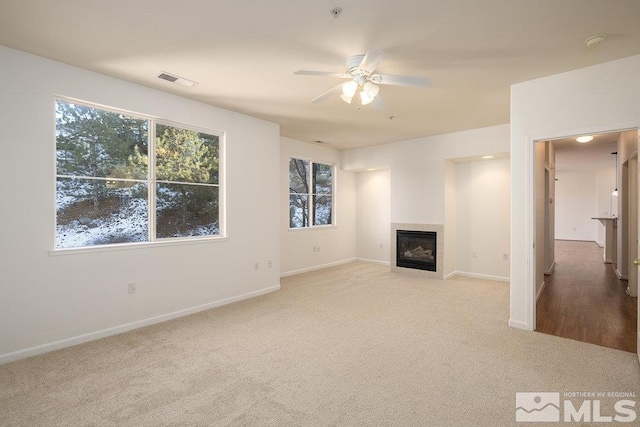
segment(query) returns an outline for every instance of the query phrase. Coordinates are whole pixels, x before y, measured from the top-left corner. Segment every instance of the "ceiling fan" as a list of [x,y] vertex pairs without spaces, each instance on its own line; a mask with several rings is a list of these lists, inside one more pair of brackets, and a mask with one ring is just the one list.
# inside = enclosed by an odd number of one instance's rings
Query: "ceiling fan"
[[[333,88],[312,100],[311,103],[320,103],[335,95],[340,94],[340,98],[350,105],[354,100],[357,105],[366,105],[370,104],[375,111],[384,109],[386,105],[379,94],[379,85],[389,85],[419,87],[430,87],[430,79],[423,77],[376,74],[372,73],[388,55],[379,49],[369,49],[366,54],[353,55],[345,61],[346,73],[302,70],[295,71],[294,74],[300,75],[323,76],[337,77],[350,80]],[[356,93],[360,96],[355,98]]]

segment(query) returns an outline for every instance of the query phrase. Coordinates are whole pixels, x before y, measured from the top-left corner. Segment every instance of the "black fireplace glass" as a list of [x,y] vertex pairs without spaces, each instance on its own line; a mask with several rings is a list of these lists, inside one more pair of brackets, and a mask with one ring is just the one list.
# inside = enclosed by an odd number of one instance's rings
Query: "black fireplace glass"
[[437,233],[428,231],[397,230],[397,240],[396,245],[397,251],[396,264],[398,267],[411,268],[436,272],[437,249]]

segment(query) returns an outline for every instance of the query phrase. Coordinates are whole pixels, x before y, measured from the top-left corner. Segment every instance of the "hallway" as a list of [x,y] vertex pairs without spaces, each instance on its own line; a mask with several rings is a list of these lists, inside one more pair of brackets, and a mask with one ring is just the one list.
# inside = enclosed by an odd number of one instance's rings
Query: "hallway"
[[637,298],[631,298],[624,292],[628,282],[618,280],[611,264],[603,263],[603,250],[593,242],[556,240],[555,245],[556,264],[552,276],[545,276],[546,285],[536,305],[536,331],[631,352],[636,353],[637,325]]

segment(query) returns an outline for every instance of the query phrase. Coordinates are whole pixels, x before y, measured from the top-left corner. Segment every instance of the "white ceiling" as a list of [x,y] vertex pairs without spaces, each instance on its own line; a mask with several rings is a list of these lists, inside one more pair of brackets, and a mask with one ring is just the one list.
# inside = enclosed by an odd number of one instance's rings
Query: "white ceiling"
[[596,171],[616,167],[616,156],[612,153],[617,152],[617,142],[620,132],[611,132],[613,133],[595,134],[593,140],[587,143],[580,143],[576,141],[575,137],[559,139],[552,141],[556,153],[555,164],[556,172],[561,172]]
[[[282,135],[306,141],[321,140],[336,148],[351,148],[509,123],[509,85],[640,53],[640,0],[412,0],[189,0],[126,0],[116,1],[72,0],[0,0],[0,44],[279,123]],[[341,82],[335,78],[292,75],[298,69],[342,71],[345,58],[372,48],[379,48],[389,55],[376,72],[431,77],[431,89],[382,86],[380,93],[387,104],[387,110],[375,113],[367,106],[358,111],[336,97],[318,105],[309,101]],[[196,88],[186,88],[156,79],[161,70],[200,82]],[[607,33],[607,41],[589,50],[583,43],[589,35]],[[344,10],[338,19],[329,13],[335,6]]]

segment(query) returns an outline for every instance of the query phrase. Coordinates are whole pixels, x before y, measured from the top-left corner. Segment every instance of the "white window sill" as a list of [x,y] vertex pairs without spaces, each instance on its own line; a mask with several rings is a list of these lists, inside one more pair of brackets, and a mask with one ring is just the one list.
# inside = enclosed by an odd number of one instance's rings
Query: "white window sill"
[[306,230],[322,230],[333,229],[337,228],[337,225],[318,225],[320,226],[305,227],[291,228],[287,229],[291,232],[296,232]]
[[151,248],[171,246],[200,244],[218,242],[229,241],[228,237],[208,237],[192,238],[172,239],[150,242],[127,243],[121,244],[115,244],[75,248],[61,248],[48,251],[50,256],[55,256],[79,254],[84,253],[103,252],[127,250],[146,249]]

